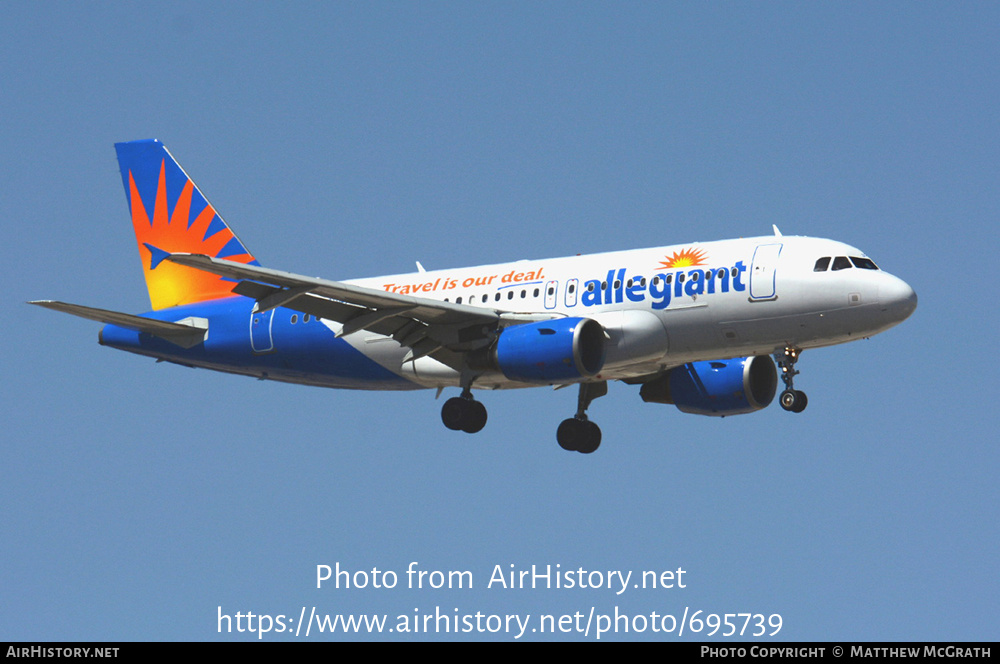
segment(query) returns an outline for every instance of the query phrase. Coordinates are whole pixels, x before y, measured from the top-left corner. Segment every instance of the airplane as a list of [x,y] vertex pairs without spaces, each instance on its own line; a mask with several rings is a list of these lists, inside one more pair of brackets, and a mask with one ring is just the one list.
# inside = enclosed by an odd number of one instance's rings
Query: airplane
[[774,400],[779,375],[784,387],[778,399],[782,409],[800,414],[807,405],[807,395],[793,386],[801,351],[867,338],[903,322],[916,309],[917,295],[904,281],[884,271],[858,249],[834,240],[784,235],[773,225],[773,235],[429,271],[418,263],[415,273],[334,282],[262,267],[159,140],[151,139],[119,143],[115,147],[152,308],[142,316],[49,300],[29,303],[101,322],[99,344],[172,363],[292,383],[346,389],[399,390],[460,388],[460,394],[445,401],[440,414],[447,429],[475,434],[486,426],[487,410],[471,391],[547,386],[578,386],[577,411],[558,426],[556,440],[564,450],[590,454],[601,445],[601,430],[586,414],[593,400],[607,394],[609,380],[637,386],[643,402],[673,404],[684,413],[723,416],[759,411]]

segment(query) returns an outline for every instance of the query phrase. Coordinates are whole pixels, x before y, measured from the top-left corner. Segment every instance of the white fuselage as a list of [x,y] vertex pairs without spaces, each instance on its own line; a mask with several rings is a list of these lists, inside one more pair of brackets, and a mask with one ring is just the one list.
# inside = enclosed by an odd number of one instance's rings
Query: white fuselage
[[[625,379],[649,375],[686,362],[771,354],[789,346],[804,349],[842,343],[876,334],[903,321],[915,308],[916,296],[905,282],[873,266],[816,269],[820,258],[866,258],[864,252],[843,243],[824,239],[778,235],[538,260],[528,260],[469,268],[439,270],[357,280],[350,283],[378,290],[481,307],[510,314],[546,312],[556,316],[590,318],[602,323],[609,337],[604,368],[594,380]],[[382,366],[425,387],[460,385],[460,373],[428,356],[405,362],[406,349],[387,337],[363,331],[344,337],[351,345]],[[475,386],[492,389],[523,386],[494,371],[477,376]]]

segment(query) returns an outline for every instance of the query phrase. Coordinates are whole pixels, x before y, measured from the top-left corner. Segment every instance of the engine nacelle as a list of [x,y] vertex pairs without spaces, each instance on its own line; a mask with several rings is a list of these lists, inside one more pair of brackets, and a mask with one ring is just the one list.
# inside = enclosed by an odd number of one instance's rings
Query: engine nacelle
[[540,383],[544,384],[588,378],[600,372],[604,364],[605,354],[605,333],[603,327],[596,321],[586,318],[564,318],[507,327],[501,331],[494,349],[494,360],[497,367],[508,379],[530,383]]
[[768,406],[773,399],[777,388],[777,374],[774,363],[768,355],[726,360],[694,362],[673,369],[664,375],[643,385],[639,393],[644,401],[673,404],[682,412],[713,416],[723,416],[753,412]]

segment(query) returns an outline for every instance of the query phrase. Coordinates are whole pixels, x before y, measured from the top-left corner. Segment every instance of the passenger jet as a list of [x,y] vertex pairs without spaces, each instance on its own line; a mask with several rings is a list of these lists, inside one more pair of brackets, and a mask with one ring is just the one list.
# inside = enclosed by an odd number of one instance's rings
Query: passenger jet
[[446,428],[475,434],[487,424],[487,410],[472,391],[541,386],[579,386],[576,414],[559,424],[556,441],[566,450],[591,453],[601,444],[601,430],[586,415],[592,400],[606,394],[608,380],[638,386],[642,401],[674,405],[683,412],[714,416],[748,413],[770,405],[782,380],[781,407],[796,414],[806,408],[806,395],[793,386],[801,351],[866,338],[901,323],[916,309],[916,294],[904,281],[878,268],[862,251],[834,240],[783,236],[775,226],[769,236],[428,271],[417,262],[418,273],[334,282],[263,267],[232,231],[160,141],[144,140],[116,144],[117,157],[153,310],[137,315],[48,300],[31,303],[105,323],[99,335],[100,344],[177,364],[293,383],[347,389],[392,390],[460,388],[461,394],[445,401],[440,415]]

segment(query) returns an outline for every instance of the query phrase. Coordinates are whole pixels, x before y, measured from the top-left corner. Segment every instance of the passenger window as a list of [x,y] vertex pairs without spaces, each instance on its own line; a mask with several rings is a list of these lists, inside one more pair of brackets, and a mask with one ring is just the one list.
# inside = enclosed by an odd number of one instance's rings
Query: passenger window
[[832,269],[834,271],[848,269],[852,267],[850,260],[845,256],[839,256],[834,259]]
[[831,257],[822,257],[816,261],[814,268],[814,272],[822,272],[827,270],[831,261]]
[[296,324],[298,320],[298,316],[297,314],[293,314],[291,317],[291,321],[290,319],[291,324]]
[[862,269],[874,270],[878,270],[877,266],[874,262],[867,258],[861,257],[850,257],[851,262],[853,263],[855,267]]

